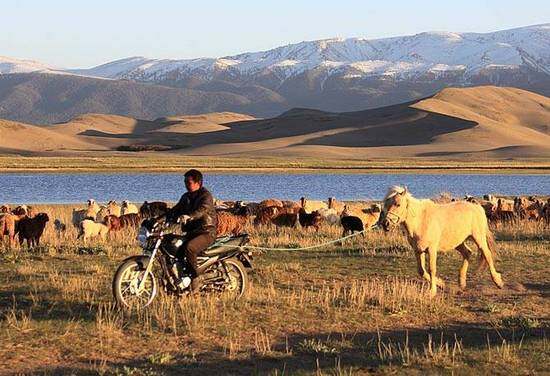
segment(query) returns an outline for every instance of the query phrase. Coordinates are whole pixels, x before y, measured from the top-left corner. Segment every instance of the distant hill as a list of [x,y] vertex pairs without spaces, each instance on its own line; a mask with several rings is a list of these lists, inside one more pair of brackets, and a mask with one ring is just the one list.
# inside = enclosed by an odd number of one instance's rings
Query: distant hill
[[79,115],[89,113],[119,114],[142,119],[153,119],[163,116],[183,114],[195,114],[214,111],[224,111],[231,108],[247,108],[251,101],[240,95],[227,92],[210,92],[120,80],[112,80],[57,74],[48,74],[30,73],[28,74],[16,74],[0,75],[0,118],[35,124],[49,124],[67,121]]
[[152,121],[135,119],[116,115],[90,114],[79,116],[68,122],[52,125],[34,126],[7,121],[0,122],[0,152],[22,154],[51,155],[84,154],[112,154],[122,150],[151,150],[188,155],[272,156],[353,159],[415,157],[450,157],[460,159],[487,158],[492,159],[534,157],[550,158],[550,98],[519,89],[482,86],[473,88],[447,89],[422,100],[369,110],[339,113],[307,109],[292,109],[275,118],[255,119],[247,115],[228,112],[164,117]]
[[[550,96],[550,23],[485,33],[470,33],[429,31],[413,35],[377,39],[357,38],[336,38],[295,43],[264,51],[244,53],[232,56],[176,60],[130,57],[86,69],[61,69],[32,61],[0,57],[0,117],[30,123],[49,123],[68,120],[77,115],[92,112],[109,113],[151,120],[160,116],[178,114],[194,114],[218,111],[231,111],[269,118],[295,107],[312,108],[333,112],[355,111],[402,103],[427,97],[447,87],[468,87],[484,85],[519,88]],[[35,72],[31,77],[18,76],[15,83],[8,75]]]

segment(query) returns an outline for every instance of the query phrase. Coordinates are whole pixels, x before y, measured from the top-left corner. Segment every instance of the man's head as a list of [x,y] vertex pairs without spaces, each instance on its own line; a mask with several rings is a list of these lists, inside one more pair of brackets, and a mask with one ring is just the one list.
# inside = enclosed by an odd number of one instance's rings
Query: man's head
[[202,187],[203,181],[203,177],[201,172],[195,169],[191,169],[186,172],[184,176],[185,185],[188,192],[192,192],[196,191]]

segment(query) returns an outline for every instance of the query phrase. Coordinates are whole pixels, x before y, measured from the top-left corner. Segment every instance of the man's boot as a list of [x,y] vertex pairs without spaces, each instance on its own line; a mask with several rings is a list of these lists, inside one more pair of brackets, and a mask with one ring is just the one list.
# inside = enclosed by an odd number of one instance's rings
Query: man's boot
[[199,292],[203,284],[203,280],[201,276],[196,276],[192,281],[190,287],[190,289],[191,293],[195,294]]

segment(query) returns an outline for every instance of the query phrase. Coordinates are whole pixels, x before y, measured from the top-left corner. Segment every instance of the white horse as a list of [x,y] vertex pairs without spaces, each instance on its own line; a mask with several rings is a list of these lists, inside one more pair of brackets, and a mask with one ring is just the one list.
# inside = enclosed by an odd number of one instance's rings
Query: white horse
[[[488,264],[493,282],[500,288],[504,287],[501,274],[496,271],[493,258],[496,253],[494,239],[488,227],[487,219],[483,209],[480,205],[464,201],[453,202],[446,204],[438,204],[430,200],[420,200],[413,197],[406,188],[397,186],[390,188],[384,200],[383,208],[379,222],[387,232],[391,225],[401,225],[405,229],[410,245],[415,250],[419,274],[430,283],[430,292],[433,297],[436,293],[437,286],[444,287],[444,282],[436,276],[436,268],[437,252],[455,249],[460,252],[464,259],[459,274],[459,284],[463,290],[466,286],[466,276],[472,251],[465,242],[470,238],[475,242],[480,251],[481,266]],[[429,275],[426,270],[425,263],[425,253],[429,255]]]

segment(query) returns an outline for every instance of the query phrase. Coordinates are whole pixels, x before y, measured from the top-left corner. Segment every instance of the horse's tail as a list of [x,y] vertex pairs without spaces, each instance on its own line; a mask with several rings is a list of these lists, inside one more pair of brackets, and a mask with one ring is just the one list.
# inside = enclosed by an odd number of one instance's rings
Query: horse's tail
[[[494,259],[496,258],[497,252],[496,244],[495,239],[493,234],[489,228],[487,228],[486,233],[486,241],[489,249]],[[477,272],[483,271],[487,267],[488,263],[483,253],[484,252],[479,252],[479,258],[480,260],[479,265],[477,269]]]

